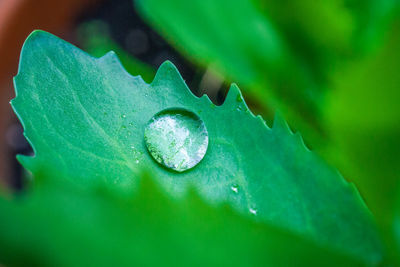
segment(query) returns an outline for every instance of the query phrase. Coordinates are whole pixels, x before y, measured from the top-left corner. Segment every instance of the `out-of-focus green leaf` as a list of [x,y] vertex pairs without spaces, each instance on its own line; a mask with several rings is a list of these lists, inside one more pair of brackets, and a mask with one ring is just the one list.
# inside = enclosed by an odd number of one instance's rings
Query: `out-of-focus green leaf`
[[272,0],[252,0],[276,26],[297,53],[304,54],[306,59],[312,61],[311,66],[322,68],[329,72],[330,66],[325,66],[337,57],[362,54],[378,43],[388,23],[389,23],[399,4],[399,0],[329,0],[325,1],[297,0],[288,1]]
[[53,178],[34,186],[31,191],[23,194],[16,199],[8,200],[0,198],[0,214],[4,215],[0,221],[0,262],[14,266],[224,266],[357,266],[362,264],[342,254],[319,247],[310,242],[269,225],[262,224],[236,214],[226,205],[214,207],[207,204],[192,191],[180,200],[174,200],[162,193],[151,177],[143,177],[138,191],[127,197],[118,196],[109,189],[110,185],[103,184],[93,189],[82,189],[64,181],[59,181]]
[[400,23],[396,22],[388,33],[386,44],[372,55],[364,59],[350,63],[346,68],[337,71],[335,75],[335,89],[329,96],[327,104],[326,126],[333,140],[332,147],[339,149],[332,151],[332,156],[337,158],[346,175],[358,183],[371,208],[381,217],[392,213],[397,185],[400,181],[400,54]]
[[397,0],[344,0],[339,2],[343,3],[351,12],[354,19],[355,29],[353,36],[354,47],[362,54],[363,53],[368,52],[375,47],[380,45],[383,37],[394,16],[398,13],[398,9],[400,6],[400,2]]
[[394,250],[397,255],[400,255],[400,189],[399,192],[396,208],[395,211],[393,228],[394,230],[394,234],[395,246],[396,246],[395,250]]
[[355,0],[302,1],[256,0],[251,1],[243,0],[229,1],[197,0],[193,1],[175,0],[171,1],[151,0],[135,0],[136,5],[145,18],[174,46],[195,62],[203,66],[210,66],[231,80],[238,82],[255,104],[265,114],[277,108],[283,112],[292,126],[302,130],[311,144],[318,146],[324,143],[325,130],[319,126],[321,122],[320,112],[323,108],[322,99],[327,87],[332,69],[341,63],[343,59],[356,55],[377,43],[380,35],[396,5],[396,0],[363,1]]
[[[327,153],[344,173],[345,177],[350,177],[359,187],[369,206],[375,214],[382,226],[382,230],[390,240],[393,236],[393,214],[400,184],[400,46],[400,20],[397,20],[387,32],[385,45],[378,49],[369,57],[349,63],[347,67],[337,71],[334,78],[336,87],[328,99],[326,122],[326,127],[331,136],[332,143]],[[390,248],[392,249],[392,241],[388,241]]]
[[318,129],[318,122],[319,102],[322,90],[313,72],[308,66],[310,61],[296,56],[291,49],[291,46],[273,24],[271,20],[263,15],[250,0],[232,0],[196,0],[192,1],[176,0],[169,1],[151,0],[137,0],[136,3],[139,10],[145,17],[167,40],[195,62],[206,67],[210,66],[229,80],[237,82],[240,86],[245,88],[245,94],[252,98],[261,109],[278,109],[288,117],[290,123],[298,128],[313,127]]
[[270,19],[283,38],[296,56],[302,59],[305,67],[310,68],[317,80],[322,83],[326,81],[327,73],[338,58],[342,57],[351,53],[353,49],[353,35],[355,31],[356,23],[354,16],[347,7],[342,0],[331,0],[323,1],[301,0],[284,1],[276,0],[252,0],[263,12],[266,17]]
[[[315,1],[307,0],[302,1],[296,0],[290,1],[268,0],[252,0],[259,4],[266,14],[279,28],[289,39],[292,35],[296,35],[300,38],[309,39],[307,46],[314,46],[313,49],[341,50],[346,51],[351,45],[351,36],[354,30],[354,20],[350,11],[345,6],[344,1],[340,0]],[[298,36],[303,35],[304,37]]]
[[130,74],[134,75],[138,75],[142,76],[145,81],[149,82],[154,76],[155,72],[153,68],[142,62],[130,55],[116,43],[112,40],[108,33],[108,29],[106,24],[100,21],[91,21],[83,24],[79,26],[78,33],[79,38],[83,49],[93,56],[98,57],[103,56],[110,51],[114,51],[118,56],[121,62],[124,67]]
[[[151,84],[147,84],[139,77],[133,77],[125,71],[113,53],[98,59],[47,33],[38,31],[30,35],[23,47],[19,72],[15,79],[17,97],[11,102],[24,127],[25,133],[35,152],[35,157],[19,157],[24,166],[33,173],[44,166],[53,166],[61,177],[74,178],[76,183],[93,186],[106,176],[108,183],[124,191],[139,182],[132,176],[144,167],[152,169],[162,187],[173,196],[182,195],[190,185],[195,187],[203,198],[212,203],[229,202],[238,210],[257,221],[263,221],[295,232],[318,243],[355,256],[368,263],[378,263],[382,255],[380,244],[370,214],[354,187],[347,183],[336,170],[329,167],[319,158],[305,147],[299,134],[293,135],[282,118],[277,117],[272,128],[268,127],[261,117],[255,117],[248,109],[237,87],[233,84],[223,105],[216,106],[206,97],[197,98],[189,90],[174,66],[168,61],[161,66]],[[146,149],[143,134],[148,121],[157,113],[168,108],[182,108],[196,113],[203,120],[209,135],[208,150],[203,160],[192,170],[180,173],[173,172],[156,163]]]

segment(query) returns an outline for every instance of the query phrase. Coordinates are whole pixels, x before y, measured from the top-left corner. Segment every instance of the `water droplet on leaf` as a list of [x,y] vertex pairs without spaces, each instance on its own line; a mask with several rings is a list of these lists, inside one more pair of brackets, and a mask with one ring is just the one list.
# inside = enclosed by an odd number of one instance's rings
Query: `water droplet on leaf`
[[240,113],[241,112],[245,110],[243,106],[242,107],[241,105],[237,107],[237,109]]
[[251,214],[256,215],[257,215],[257,209],[253,208],[250,208],[249,210]]
[[235,184],[231,186],[231,190],[235,193],[238,193],[239,187],[237,184]]
[[197,115],[190,111],[179,108],[173,108],[164,110],[154,115],[145,128],[144,137],[146,144],[148,150],[154,159],[159,163],[170,169],[180,172],[190,169],[197,165],[204,158],[208,145],[208,133],[204,123]]

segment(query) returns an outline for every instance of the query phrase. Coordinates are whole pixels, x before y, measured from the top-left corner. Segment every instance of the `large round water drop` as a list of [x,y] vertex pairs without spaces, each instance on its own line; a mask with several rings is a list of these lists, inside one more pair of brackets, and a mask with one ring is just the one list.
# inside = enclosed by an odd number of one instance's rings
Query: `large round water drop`
[[151,155],[157,162],[166,167],[175,171],[182,172],[194,167],[202,160],[206,153],[208,145],[208,133],[204,123],[197,115],[190,111],[180,108],[171,108],[162,111],[154,115],[147,125],[144,132],[144,137],[147,148]]

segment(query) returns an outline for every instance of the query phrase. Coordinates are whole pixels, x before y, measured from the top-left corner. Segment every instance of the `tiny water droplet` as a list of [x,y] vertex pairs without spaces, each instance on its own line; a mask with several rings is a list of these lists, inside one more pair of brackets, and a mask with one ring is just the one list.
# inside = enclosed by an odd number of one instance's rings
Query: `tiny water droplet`
[[136,160],[135,163],[138,164],[139,164],[139,160]]
[[251,214],[256,215],[257,215],[257,209],[253,208],[250,208],[249,210]]
[[159,163],[170,169],[180,172],[182,172],[194,167],[202,160],[206,153],[208,146],[208,133],[204,123],[197,115],[190,111],[180,108],[170,108],[162,111],[154,115],[145,128],[144,137],[147,148],[152,157]]
[[121,118],[126,118],[126,116],[127,115],[123,114],[122,113]]
[[237,184],[235,184],[231,186],[231,190],[235,193],[238,193],[239,187]]
[[241,112],[245,110],[243,106],[242,107],[241,105],[237,107],[237,109],[240,113]]

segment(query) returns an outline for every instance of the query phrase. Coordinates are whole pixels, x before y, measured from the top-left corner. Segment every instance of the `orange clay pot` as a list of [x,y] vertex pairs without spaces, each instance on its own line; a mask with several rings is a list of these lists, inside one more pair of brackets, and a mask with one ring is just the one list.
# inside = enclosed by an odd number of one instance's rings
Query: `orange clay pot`
[[75,19],[81,12],[99,2],[101,0],[2,0],[0,3],[0,183],[6,183],[10,173],[10,153],[7,149],[5,137],[5,132],[10,122],[14,121],[15,117],[9,104],[10,99],[14,97],[12,82],[12,78],[16,75],[18,66],[19,54],[23,43],[26,37],[35,29],[40,29],[48,31],[67,39]]

